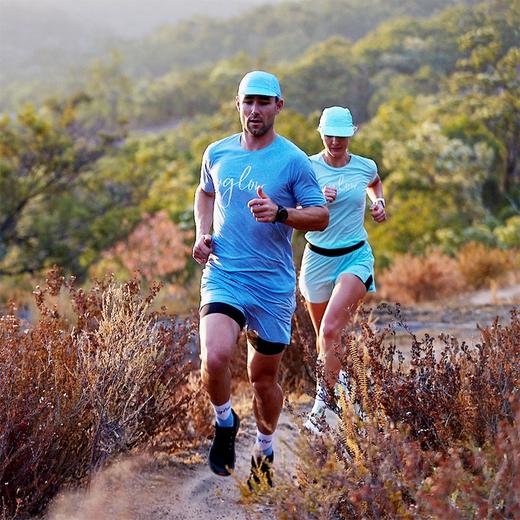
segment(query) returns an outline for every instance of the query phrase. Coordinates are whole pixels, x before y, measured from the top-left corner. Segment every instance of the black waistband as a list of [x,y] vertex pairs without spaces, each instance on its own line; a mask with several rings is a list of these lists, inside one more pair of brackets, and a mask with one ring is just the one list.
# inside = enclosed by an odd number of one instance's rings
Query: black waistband
[[362,247],[365,243],[365,241],[361,241],[353,245],[342,248],[331,249],[327,249],[316,246],[308,242],[308,247],[314,252],[320,254],[324,256],[332,257],[341,256],[352,252]]

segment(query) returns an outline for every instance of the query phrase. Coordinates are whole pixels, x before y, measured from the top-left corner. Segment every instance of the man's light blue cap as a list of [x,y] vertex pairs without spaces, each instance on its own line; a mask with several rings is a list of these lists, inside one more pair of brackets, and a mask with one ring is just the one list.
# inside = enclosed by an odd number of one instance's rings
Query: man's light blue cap
[[321,135],[342,137],[349,137],[353,136],[357,129],[357,127],[353,125],[352,115],[349,109],[338,106],[332,106],[334,107],[325,108],[322,113],[319,124],[318,129]]
[[282,97],[280,84],[277,78],[272,74],[262,71],[251,71],[244,76],[239,85],[238,92],[238,96],[253,95],[273,96],[280,98]]

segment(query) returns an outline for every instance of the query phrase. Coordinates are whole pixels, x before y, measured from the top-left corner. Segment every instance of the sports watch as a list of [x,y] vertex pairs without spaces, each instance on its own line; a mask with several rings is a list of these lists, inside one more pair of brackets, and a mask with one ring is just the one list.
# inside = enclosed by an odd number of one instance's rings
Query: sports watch
[[275,222],[278,222],[282,223],[286,221],[288,217],[288,212],[286,208],[280,205],[278,205],[278,207],[275,218]]

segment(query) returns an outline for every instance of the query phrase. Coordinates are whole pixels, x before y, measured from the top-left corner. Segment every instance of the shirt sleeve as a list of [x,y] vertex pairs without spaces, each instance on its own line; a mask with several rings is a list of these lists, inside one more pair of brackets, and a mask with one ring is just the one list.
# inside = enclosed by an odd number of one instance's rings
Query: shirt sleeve
[[211,175],[210,152],[209,146],[205,151],[203,155],[201,168],[200,181],[200,186],[205,192],[212,193],[215,191],[213,179]]
[[304,154],[298,161],[294,169],[293,184],[293,189],[294,195],[298,203],[302,207],[326,205],[326,201],[318,182],[310,161]]

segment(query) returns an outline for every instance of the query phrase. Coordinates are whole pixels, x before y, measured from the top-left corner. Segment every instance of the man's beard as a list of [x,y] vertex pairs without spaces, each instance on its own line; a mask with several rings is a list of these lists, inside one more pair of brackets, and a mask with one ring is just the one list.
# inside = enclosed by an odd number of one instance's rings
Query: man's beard
[[270,127],[264,124],[260,126],[254,127],[250,125],[250,122],[247,122],[246,125],[247,131],[252,135],[256,137],[259,137],[264,135],[269,131]]

